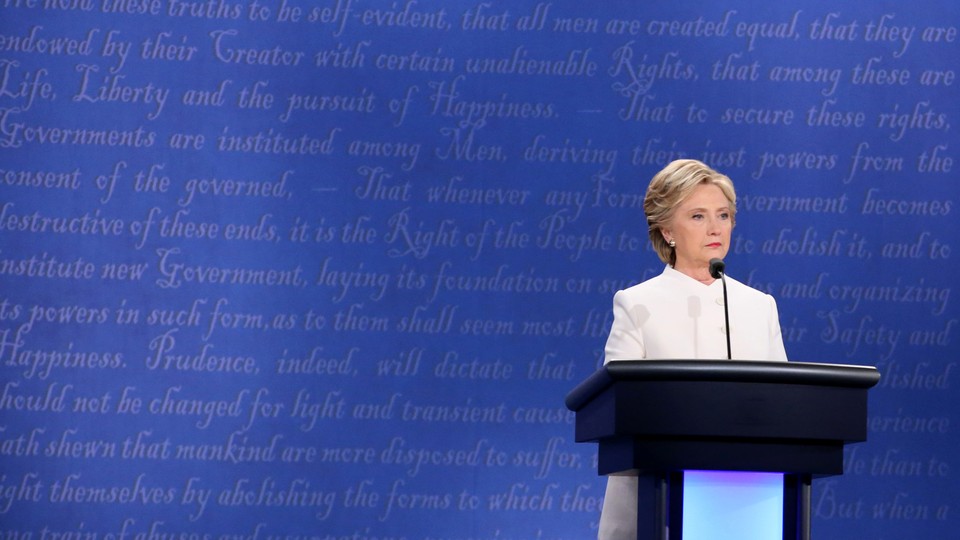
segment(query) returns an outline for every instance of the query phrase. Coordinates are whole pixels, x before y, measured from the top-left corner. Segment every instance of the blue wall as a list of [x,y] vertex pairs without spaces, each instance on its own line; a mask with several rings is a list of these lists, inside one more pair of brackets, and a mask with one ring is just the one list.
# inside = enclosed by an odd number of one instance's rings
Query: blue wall
[[818,481],[813,498],[817,538],[946,538],[957,531],[958,310],[951,298],[957,242],[958,7],[952,2],[748,2],[716,3],[373,1],[51,2],[23,0],[0,3],[0,527],[1,538],[98,540],[322,538],[579,539],[594,535],[604,484],[594,470],[595,449],[574,443],[563,396],[601,363],[613,292],[662,270],[648,245],[640,200],[651,175],[676,156],[699,157],[734,178],[740,196],[738,222],[727,264],[731,275],[776,295],[791,360],[876,365],[885,375],[870,401],[869,441],[848,450],[845,476]]

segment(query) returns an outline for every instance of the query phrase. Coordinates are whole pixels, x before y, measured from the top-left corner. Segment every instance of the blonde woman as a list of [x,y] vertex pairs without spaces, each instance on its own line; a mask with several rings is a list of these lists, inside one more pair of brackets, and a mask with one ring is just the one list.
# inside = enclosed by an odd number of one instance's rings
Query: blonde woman
[[[736,196],[731,179],[698,161],[686,159],[672,162],[654,176],[646,192],[644,207],[653,247],[666,266],[660,275],[615,294],[613,305],[614,319],[605,349],[605,361],[649,359],[726,359],[727,352],[722,283],[710,275],[710,259],[724,258],[728,251],[736,214]],[[786,360],[775,298],[727,277],[732,357],[738,360]],[[599,539],[636,539],[637,501],[637,482],[635,477],[611,476],[608,480],[599,529]]]

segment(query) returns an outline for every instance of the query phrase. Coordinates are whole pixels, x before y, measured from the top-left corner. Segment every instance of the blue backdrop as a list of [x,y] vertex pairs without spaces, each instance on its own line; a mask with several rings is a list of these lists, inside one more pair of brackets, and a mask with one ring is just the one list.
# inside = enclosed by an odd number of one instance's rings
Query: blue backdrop
[[3,540],[578,539],[594,536],[605,483],[595,474],[595,448],[576,444],[563,396],[601,364],[613,292],[662,271],[646,239],[641,197],[651,176],[675,157],[698,157],[732,177],[738,189],[738,221],[727,265],[732,276],[776,295],[791,360],[876,365],[884,375],[870,399],[869,441],[847,450],[845,475],[814,484],[814,531],[817,538],[948,538],[958,530],[958,309],[950,301],[956,256],[958,9],[954,2],[633,2],[282,0],[155,1],[11,0],[0,3],[0,533]]

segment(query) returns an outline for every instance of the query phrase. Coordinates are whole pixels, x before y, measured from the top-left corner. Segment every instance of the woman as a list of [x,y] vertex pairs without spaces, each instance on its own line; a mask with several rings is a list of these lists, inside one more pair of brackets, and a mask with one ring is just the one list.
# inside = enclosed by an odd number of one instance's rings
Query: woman
[[[615,294],[613,306],[614,319],[605,349],[605,361],[648,359],[726,359],[727,353],[722,284],[710,275],[709,260],[727,255],[736,212],[736,196],[731,179],[698,161],[686,159],[671,162],[653,178],[647,190],[644,205],[652,244],[666,267],[659,276]],[[786,360],[775,300],[770,296],[727,277],[732,355],[737,360]],[[637,478],[609,476],[599,528],[599,539],[636,539]]]

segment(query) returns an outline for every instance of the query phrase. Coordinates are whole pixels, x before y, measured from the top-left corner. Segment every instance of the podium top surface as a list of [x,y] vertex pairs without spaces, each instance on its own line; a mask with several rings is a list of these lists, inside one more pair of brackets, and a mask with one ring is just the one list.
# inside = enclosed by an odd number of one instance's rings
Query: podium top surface
[[568,410],[577,411],[599,393],[618,381],[681,381],[746,382],[847,387],[852,388],[871,388],[881,379],[875,367],[819,363],[767,361],[711,360],[619,360],[609,362],[595,372],[576,387],[566,396],[565,402]]

